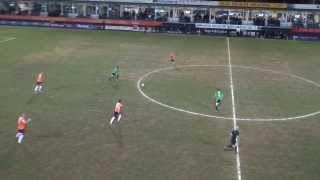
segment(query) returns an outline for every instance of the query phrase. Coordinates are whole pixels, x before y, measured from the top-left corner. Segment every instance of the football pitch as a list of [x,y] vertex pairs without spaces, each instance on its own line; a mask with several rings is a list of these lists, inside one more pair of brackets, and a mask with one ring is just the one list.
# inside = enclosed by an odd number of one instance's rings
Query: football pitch
[[[107,180],[162,180],[166,179],[183,180],[235,180],[240,178],[244,180],[313,180],[320,179],[320,69],[320,42],[266,40],[255,39],[142,33],[132,32],[107,32],[0,26],[0,180],[72,180]],[[25,139],[22,144],[17,144],[15,138],[17,119],[21,112],[27,113],[33,120],[27,127]],[[240,152],[224,151],[224,146],[229,143],[229,134],[236,123],[240,128]],[[109,125],[115,103],[120,97],[123,102],[123,115],[120,122]],[[32,89],[37,73],[43,71],[45,75],[44,92],[37,94],[33,93]],[[214,110],[213,91],[218,88],[224,92],[224,98],[219,113]],[[108,81],[112,69],[115,65],[120,65],[120,81]],[[175,65],[169,61],[169,55],[173,51],[176,55]]]

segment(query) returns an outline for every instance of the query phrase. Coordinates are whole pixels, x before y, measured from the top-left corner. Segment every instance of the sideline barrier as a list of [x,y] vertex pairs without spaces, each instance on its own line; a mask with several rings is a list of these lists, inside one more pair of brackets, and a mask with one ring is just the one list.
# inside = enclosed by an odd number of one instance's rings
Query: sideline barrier
[[41,27],[62,28],[81,29],[98,30],[103,29],[103,25],[99,25],[78,23],[55,23],[36,21],[26,21],[8,20],[1,20],[0,18],[0,25],[7,25],[22,26],[26,26]]
[[195,23],[196,28],[213,29],[222,29],[227,30],[229,29],[234,30],[241,29],[239,30],[253,31],[257,31],[261,29],[259,26],[251,25],[240,25],[224,24],[218,24],[202,23]]
[[136,26],[157,27],[161,27],[162,23],[157,21],[153,21],[135,20],[137,21],[131,20],[124,20],[104,19],[99,19],[81,18],[77,18],[57,17],[53,17],[33,16],[25,16],[5,15],[0,15],[0,20],[15,21],[28,21],[39,22],[60,23],[68,24],[72,23],[85,24],[106,25],[115,25],[122,26],[120,25],[129,26]]
[[292,32],[297,33],[308,33],[319,34],[320,36],[320,28],[308,28],[294,27],[293,29],[292,27]]
[[307,28],[295,27],[293,28],[292,29],[293,39],[300,40],[320,40],[320,28]]

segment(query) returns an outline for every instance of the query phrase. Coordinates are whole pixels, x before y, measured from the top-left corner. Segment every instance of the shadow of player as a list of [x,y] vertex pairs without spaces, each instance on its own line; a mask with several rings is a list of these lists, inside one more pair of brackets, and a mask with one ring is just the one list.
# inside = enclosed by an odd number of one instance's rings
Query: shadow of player
[[122,139],[123,139],[122,133],[121,126],[119,123],[115,123],[115,124],[111,126],[107,126],[110,128],[111,132],[115,139],[120,149],[121,148],[123,147],[123,143]]
[[27,100],[26,104],[29,105],[33,103],[36,98],[38,94],[34,94]]
[[112,84],[112,88],[115,90],[119,90],[119,82],[115,81],[113,81]]
[[34,94],[26,101],[26,105],[30,105],[37,101],[38,97],[41,98],[38,96],[42,95],[40,96],[45,99],[47,103],[49,103],[57,105],[58,103],[54,101],[54,98],[50,96],[46,93],[42,92],[44,93],[40,93]]

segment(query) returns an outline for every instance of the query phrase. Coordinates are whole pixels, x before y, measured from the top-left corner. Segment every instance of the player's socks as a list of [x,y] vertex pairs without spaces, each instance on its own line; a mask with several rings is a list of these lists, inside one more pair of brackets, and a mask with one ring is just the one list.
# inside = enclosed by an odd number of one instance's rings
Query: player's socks
[[114,116],[113,116],[110,121],[110,126],[112,124],[115,118]]
[[216,107],[215,105],[216,109],[216,111],[219,111],[218,106],[219,108],[219,103],[216,103]]
[[36,85],[35,92],[39,92],[40,90],[40,85]]
[[117,121],[118,122],[119,122],[121,118],[121,114],[119,114]]
[[37,92],[38,89],[38,85],[35,85],[34,90],[34,92]]
[[16,141],[20,144],[21,144],[24,137],[24,134],[20,133],[20,135],[18,137],[18,141]]

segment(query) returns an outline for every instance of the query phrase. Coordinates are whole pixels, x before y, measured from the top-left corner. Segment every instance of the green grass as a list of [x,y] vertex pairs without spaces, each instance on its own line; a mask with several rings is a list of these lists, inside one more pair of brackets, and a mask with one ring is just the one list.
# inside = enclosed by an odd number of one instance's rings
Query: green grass
[[[136,82],[142,75],[153,70],[170,66],[169,55],[173,50],[177,55],[177,65],[201,64],[214,66],[206,67],[179,68],[152,74],[144,80],[144,92],[151,97],[169,105],[200,113],[228,117],[232,117],[232,106],[230,94],[228,67],[219,67],[214,65],[227,65],[226,38],[200,36],[178,36],[162,34],[150,34],[127,32],[107,32],[11,27],[1,26],[0,31],[0,41],[8,37],[16,37],[17,39],[0,44],[0,145],[0,178],[5,180],[26,179],[30,180],[45,179],[64,180],[77,179],[147,179],[195,179],[199,180],[216,179],[223,180],[236,179],[236,165],[234,153],[222,151],[228,140],[228,134],[233,125],[233,121],[194,116],[162,107],[147,100],[136,90]],[[312,180],[320,178],[320,170],[318,164],[320,157],[319,133],[320,129],[319,115],[303,119],[280,122],[258,122],[238,121],[241,132],[241,150],[240,154],[242,177],[247,180],[265,179],[282,180]],[[320,110],[320,88],[288,76],[234,67],[233,73],[237,118],[277,118],[302,115]],[[230,44],[232,64],[257,67],[298,75],[319,83],[319,42],[259,40],[236,38],[230,38]],[[22,112],[26,112],[33,120],[28,126],[25,140],[22,145],[17,145],[14,138],[17,116]],[[123,98],[123,118],[119,124],[109,126],[108,122],[112,114],[113,107],[118,98]],[[31,92],[36,74],[44,70],[46,80],[44,93],[37,95]],[[221,88],[226,96],[220,113],[214,112],[212,92],[216,88]],[[121,74],[119,83],[106,80],[114,65],[120,65]]]

